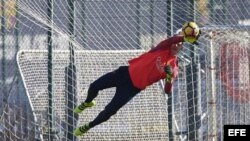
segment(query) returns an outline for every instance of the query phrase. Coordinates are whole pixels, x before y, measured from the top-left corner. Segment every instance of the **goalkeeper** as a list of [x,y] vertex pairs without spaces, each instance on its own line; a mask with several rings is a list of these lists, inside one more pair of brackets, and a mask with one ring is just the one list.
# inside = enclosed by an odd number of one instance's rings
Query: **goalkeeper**
[[196,36],[185,36],[181,34],[176,35],[162,41],[157,46],[153,48],[149,51],[143,54],[138,57],[128,61],[129,66],[122,66],[117,69],[102,76],[90,84],[88,91],[86,100],[74,109],[74,113],[80,113],[86,109],[92,107],[96,105],[94,99],[98,94],[99,91],[107,88],[116,87],[116,92],[114,96],[104,110],[100,112],[98,116],[92,121],[82,126],[78,127],[74,130],[74,135],[77,136],[83,135],[85,133],[90,129],[106,121],[128,102],[141,91],[152,84],[162,79],[165,79],[165,87],[164,89],[167,94],[170,94],[171,92],[173,81],[176,78],[178,70],[177,57],[178,52],[183,48],[182,44],[183,42],[196,43],[200,33],[199,29]]

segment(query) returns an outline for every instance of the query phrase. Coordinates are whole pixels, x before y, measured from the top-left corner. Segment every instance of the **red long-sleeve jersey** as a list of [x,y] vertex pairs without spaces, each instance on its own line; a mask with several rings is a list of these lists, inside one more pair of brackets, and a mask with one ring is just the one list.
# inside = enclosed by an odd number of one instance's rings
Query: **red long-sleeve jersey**
[[[132,59],[128,61],[129,65],[129,71],[132,82],[134,86],[142,90],[146,88],[148,86],[162,79],[166,78],[166,74],[164,70],[164,69],[166,65],[170,65],[172,68],[173,72],[172,81],[176,78],[178,71],[177,57],[172,55],[171,56],[171,52],[170,48],[172,44],[176,44],[180,42],[183,42],[183,36],[173,36],[159,43],[156,47],[145,53],[136,58]],[[172,84],[173,81],[169,83],[165,83],[165,92],[169,94],[171,92]]]

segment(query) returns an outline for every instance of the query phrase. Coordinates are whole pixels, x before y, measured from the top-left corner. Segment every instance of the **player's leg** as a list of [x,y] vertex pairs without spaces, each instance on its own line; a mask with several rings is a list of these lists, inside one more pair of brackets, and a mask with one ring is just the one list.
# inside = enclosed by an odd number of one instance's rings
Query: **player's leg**
[[90,129],[89,124],[90,123],[86,124],[83,126],[78,127],[75,129],[73,134],[76,136],[78,136],[82,135],[88,131]]
[[112,72],[110,72],[108,73],[99,78],[92,83],[91,83],[89,88],[88,90],[88,94],[86,99],[85,102],[90,102],[97,96],[99,91],[107,88],[115,87],[117,82],[117,70],[116,70]]
[[90,121],[90,125],[89,125],[91,128],[95,126],[100,124],[101,123],[106,121],[112,116],[117,113],[117,111],[133,98],[134,97],[127,92],[128,91],[124,91],[120,90],[122,91],[117,90],[117,93],[111,101],[99,115],[91,122]]
[[96,105],[96,103],[93,99],[98,95],[99,90],[101,90],[112,87],[116,86],[117,72],[117,70],[110,72],[102,76],[96,80],[92,83],[91,83],[89,88],[88,91],[86,100],[79,105],[74,109],[74,113],[80,113],[86,109],[92,107]]
[[97,116],[95,120],[94,120],[89,124],[90,128],[91,128],[99,124],[108,120],[112,115],[116,114],[117,111],[128,102],[138,93],[140,92],[140,90],[134,87],[130,78],[129,72],[128,71],[128,67],[121,67],[118,71],[118,77],[120,80],[121,81],[117,81],[117,87],[116,92],[110,103],[106,106],[104,110]]
[[126,68],[124,68],[118,73],[120,73],[119,78],[123,81],[117,81],[117,87],[115,95],[112,99],[111,101],[99,115],[91,122],[83,126],[77,128],[74,132],[74,133],[76,136],[81,135],[87,132],[89,129],[106,121],[113,115],[117,113],[117,111],[133,98],[136,94],[140,92],[141,91],[133,86],[129,76],[128,71]]
[[102,112],[100,112],[98,116],[91,122],[82,126],[78,127],[74,132],[74,135],[78,136],[83,134],[87,132],[87,131],[95,126],[100,124],[106,121],[112,116],[117,113],[117,111],[133,98],[139,91],[140,90],[131,92],[127,89],[117,89],[116,93],[112,100],[111,101],[105,108]]

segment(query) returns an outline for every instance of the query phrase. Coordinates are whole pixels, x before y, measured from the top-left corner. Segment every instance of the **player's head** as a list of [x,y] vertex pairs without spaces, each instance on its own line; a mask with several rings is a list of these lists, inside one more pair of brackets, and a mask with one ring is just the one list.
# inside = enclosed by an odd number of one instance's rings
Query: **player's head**
[[172,49],[170,49],[171,51],[171,55],[177,55],[178,54],[181,49],[182,51],[183,45],[181,41],[180,43],[176,44],[172,44],[170,48]]

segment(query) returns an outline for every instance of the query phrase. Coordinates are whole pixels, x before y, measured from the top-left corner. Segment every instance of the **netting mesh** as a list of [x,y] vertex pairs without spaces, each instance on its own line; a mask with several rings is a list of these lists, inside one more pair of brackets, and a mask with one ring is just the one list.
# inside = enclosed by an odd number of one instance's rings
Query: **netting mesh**
[[[227,27],[222,28],[208,27],[203,29],[204,36],[200,39],[199,54],[196,54],[195,66],[192,62],[192,58],[187,57],[188,61],[184,60],[182,70],[175,84],[174,90],[175,96],[173,97],[174,101],[174,117],[177,123],[175,129],[182,139],[187,139],[186,133],[194,130],[188,126],[191,122],[189,116],[190,111],[185,107],[190,107],[189,105],[195,106],[194,111],[198,113],[193,116],[195,120],[193,128],[198,128],[197,137],[200,140],[209,140],[212,138],[223,140],[223,131],[224,125],[231,124],[249,124],[249,116],[247,107],[249,106],[249,93],[248,95],[249,86],[249,28],[242,26],[237,26],[229,28]],[[195,96],[189,91],[194,91],[194,89],[190,90],[189,84],[195,84]],[[187,69],[192,66],[191,75],[189,70]],[[191,79],[196,80],[196,83],[190,82]],[[185,95],[191,95],[191,100]],[[192,77],[189,76],[196,76],[196,78]],[[188,103],[193,101],[193,104]]]
[[[223,124],[249,124],[249,89],[250,85],[249,48],[249,2],[244,0],[162,0],[124,0],[120,1],[106,0],[57,1],[53,0],[2,0],[0,11],[1,18],[0,79],[0,112],[1,116],[0,125],[0,139],[8,140],[77,140],[72,134],[72,129],[77,125],[83,124],[93,119],[108,102],[114,93],[114,89],[103,90],[97,99],[98,103],[96,108],[86,111],[90,116],[85,119],[82,114],[78,117],[72,115],[72,107],[83,100],[88,86],[93,80],[106,72],[116,69],[120,65],[127,64],[127,60],[149,49],[171,35],[187,21],[196,21],[202,30],[202,35],[199,40],[199,46],[184,44],[184,49],[179,56],[180,71],[177,79],[174,84],[173,95],[167,99],[162,94],[161,84],[157,83],[136,97],[109,121],[95,128],[79,140],[213,140],[223,140]],[[52,47],[51,60],[48,51],[48,47]],[[16,58],[20,61],[18,69]],[[51,77],[53,81],[48,81]],[[52,89],[47,88],[52,85]]]

